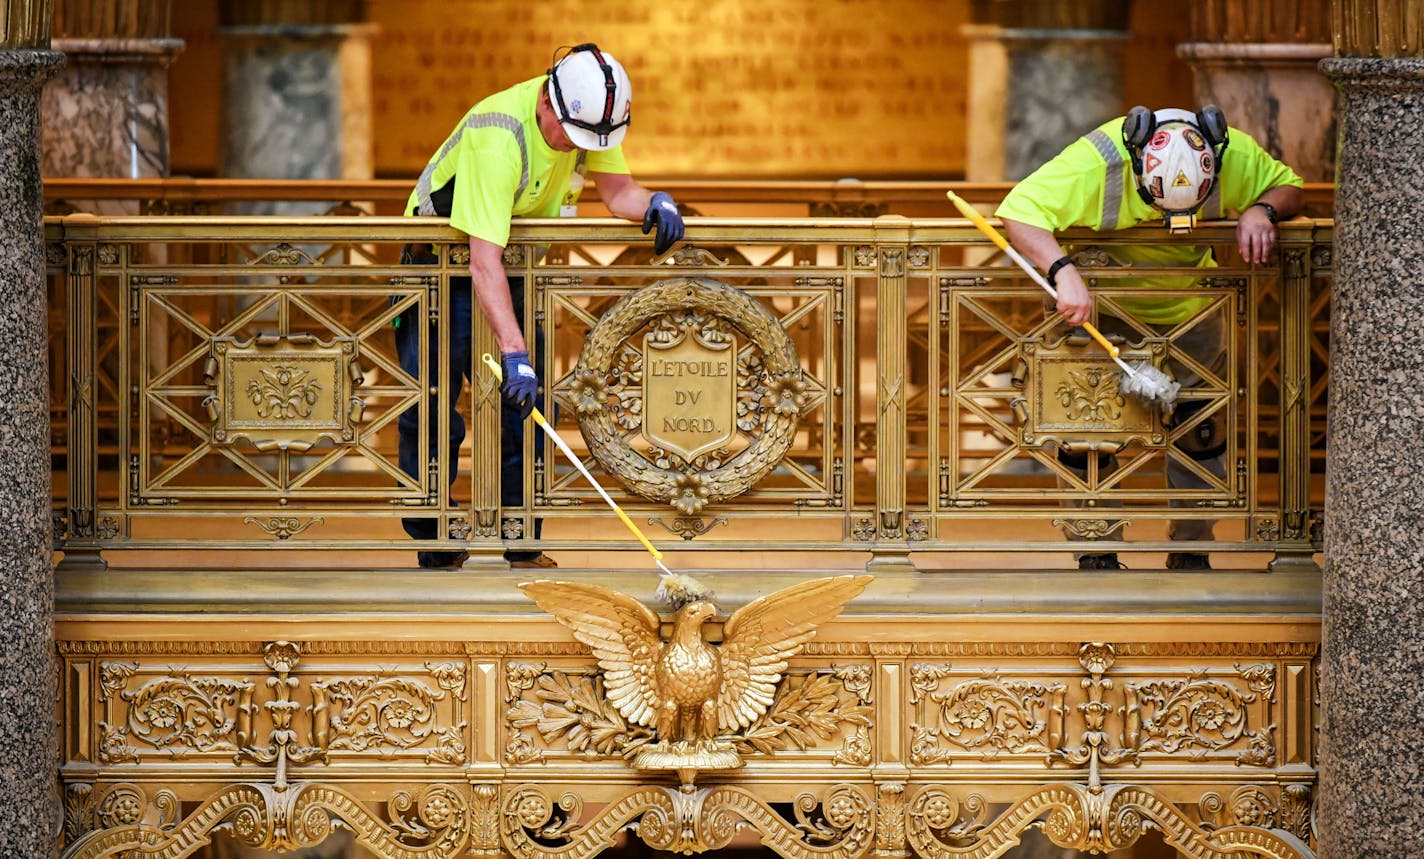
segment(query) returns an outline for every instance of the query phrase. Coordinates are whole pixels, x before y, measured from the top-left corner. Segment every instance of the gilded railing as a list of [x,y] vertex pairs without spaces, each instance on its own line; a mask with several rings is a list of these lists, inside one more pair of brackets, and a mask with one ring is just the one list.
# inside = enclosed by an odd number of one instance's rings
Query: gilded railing
[[[1115,366],[1092,343],[1062,331],[1020,271],[1001,266],[966,221],[875,219],[689,221],[689,242],[667,259],[653,260],[636,227],[615,220],[517,222],[504,263],[527,287],[524,321],[542,366],[542,409],[612,495],[670,551],[817,551],[868,556],[871,570],[960,567],[968,553],[994,553],[988,564],[1069,567],[1073,550],[1130,553],[1129,564],[1155,566],[1154,554],[1180,549],[1168,526],[1216,530],[1192,549],[1229,554],[1217,567],[1309,567],[1318,542],[1325,345],[1332,225],[1303,219],[1282,224],[1276,263],[1251,267],[1238,262],[1230,223],[1200,227],[1189,241],[1214,247],[1221,266],[1207,270],[1115,266],[1115,248],[1182,242],[1157,229],[1074,237],[1105,317],[1117,318],[1125,355],[1194,381],[1170,417],[1117,394]],[[429,356],[454,336],[451,279],[467,271],[468,247],[440,222],[381,217],[282,219],[70,216],[46,221],[47,257],[53,288],[57,535],[70,565],[127,550],[291,548],[352,553],[412,550],[400,520],[422,520],[441,538],[421,547],[470,551],[473,565],[499,566],[507,544],[573,554],[639,548],[547,438],[526,433],[518,503],[501,496],[499,394],[479,356],[495,345],[476,312],[467,392],[458,404],[467,439],[454,457],[445,446],[457,419],[434,398],[461,371]],[[1195,300],[1189,319],[1153,326],[1133,310],[1141,297]],[[393,324],[412,325],[417,365],[401,367]],[[399,465],[397,425],[405,413],[414,431],[409,473]],[[424,243],[437,249],[429,265],[400,264],[401,248]],[[1216,337],[1220,347],[1204,358],[1198,341]]]

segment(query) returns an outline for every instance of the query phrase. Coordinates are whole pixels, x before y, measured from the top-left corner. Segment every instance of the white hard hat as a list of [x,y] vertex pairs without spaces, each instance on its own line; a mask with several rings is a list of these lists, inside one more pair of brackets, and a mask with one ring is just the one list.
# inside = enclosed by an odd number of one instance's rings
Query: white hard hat
[[582,150],[606,150],[621,144],[631,118],[631,82],[625,70],[617,60],[590,42],[575,47],[549,71],[547,89],[555,114],[572,142]]
[[1208,105],[1195,113],[1179,109],[1163,109],[1152,112],[1143,107],[1134,107],[1124,119],[1123,140],[1128,149],[1140,197],[1169,217],[1185,215],[1187,224],[1213,190],[1227,143],[1227,125],[1218,107]]
[[1140,182],[1152,198],[1152,205],[1166,213],[1195,212],[1210,192],[1216,175],[1217,158],[1200,131],[1191,123],[1175,119],[1159,124],[1142,152],[1143,167]]

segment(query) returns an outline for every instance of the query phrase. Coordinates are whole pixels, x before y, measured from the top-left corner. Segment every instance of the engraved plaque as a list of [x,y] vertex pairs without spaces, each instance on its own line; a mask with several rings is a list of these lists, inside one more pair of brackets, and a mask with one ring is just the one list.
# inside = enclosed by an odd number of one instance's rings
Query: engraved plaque
[[679,455],[690,462],[700,455],[723,446],[733,438],[735,425],[736,341],[708,342],[694,330],[685,327],[677,339],[669,343],[656,342],[656,334],[646,335],[644,345],[644,412],[643,433],[651,442]]

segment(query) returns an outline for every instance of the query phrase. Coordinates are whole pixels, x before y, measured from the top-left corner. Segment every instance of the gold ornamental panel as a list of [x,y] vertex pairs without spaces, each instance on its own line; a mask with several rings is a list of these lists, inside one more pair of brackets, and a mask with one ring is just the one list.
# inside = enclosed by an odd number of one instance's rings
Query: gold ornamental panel
[[[1163,447],[1165,440],[1160,411],[1126,395],[1121,388],[1121,368],[1091,340],[1084,344],[1067,337],[1053,342],[1027,342],[1022,345],[1020,369],[1014,381],[1022,379],[1027,402],[1019,401],[1015,410],[1021,419],[1023,444],[1040,447],[1053,440],[1063,446],[1119,449],[1136,440],[1150,447]],[[1163,348],[1151,345],[1147,349],[1123,350],[1120,357],[1126,362],[1145,361],[1160,368]]]
[[559,393],[575,406],[581,429],[595,458],[629,490],[650,500],[669,503],[686,515],[698,515],[706,505],[746,493],[782,461],[791,447],[801,414],[811,400],[795,346],[774,314],[745,292],[709,278],[674,278],[654,283],[618,300],[591,331],[575,369]]
[[229,337],[215,337],[205,379],[211,390],[204,404],[213,423],[212,440],[220,444],[234,444],[244,439],[260,450],[306,450],[327,439],[338,444],[353,442],[362,401],[351,392],[363,377],[355,358],[356,344],[352,338],[335,338],[327,343],[309,335],[258,337],[245,341]]

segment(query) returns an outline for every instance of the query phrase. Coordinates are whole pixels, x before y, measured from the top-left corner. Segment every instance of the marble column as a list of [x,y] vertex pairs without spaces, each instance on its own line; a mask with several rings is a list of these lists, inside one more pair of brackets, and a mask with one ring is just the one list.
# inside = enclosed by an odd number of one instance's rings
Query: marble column
[[1221,107],[1230,124],[1251,134],[1270,154],[1293,167],[1308,182],[1332,181],[1335,167],[1335,90],[1318,68],[1319,61],[1333,54],[1330,43],[1287,44],[1283,43],[1199,43],[1180,44],[1177,52],[1193,69],[1195,95],[1198,104],[1214,103]]
[[1000,35],[1007,49],[1008,76],[1004,90],[1005,107],[1004,180],[1021,180],[1089,130],[1122,113],[1121,52],[1128,36],[1125,31],[1089,29],[1031,29],[1005,28]]
[[63,54],[39,49],[0,49],[0,210],[5,213],[0,239],[0,384],[5,413],[0,422],[0,451],[4,451],[5,467],[0,482],[0,666],[0,838],[6,856],[43,857],[54,854],[59,819],[55,722],[56,693],[53,636],[53,600],[49,412],[46,363],[46,298],[41,225],[42,197],[39,158],[39,104],[42,85],[63,62]]
[[[370,38],[374,27],[366,24],[257,25],[224,26],[220,31],[225,42],[222,176],[233,178],[330,179],[368,179],[372,177],[371,78]],[[314,214],[311,204],[268,204],[249,213]]]
[[53,40],[53,48],[67,54],[66,68],[46,85],[43,96],[42,170],[48,176],[144,178],[169,176],[167,67],[183,46],[182,40],[131,38],[66,38]]
[[[1322,61],[1321,68],[1339,90],[1341,106],[1330,345],[1330,387],[1324,545],[1320,782],[1316,813],[1321,857],[1424,856],[1424,731],[1420,727],[1424,657],[1424,387],[1424,319],[1420,273],[1424,271],[1424,219],[1418,216],[1424,176],[1408,162],[1420,151],[1419,132],[1424,123],[1424,51],[1415,32],[1410,57],[1339,57]],[[1403,32],[1379,38],[1390,50],[1412,44]]]

